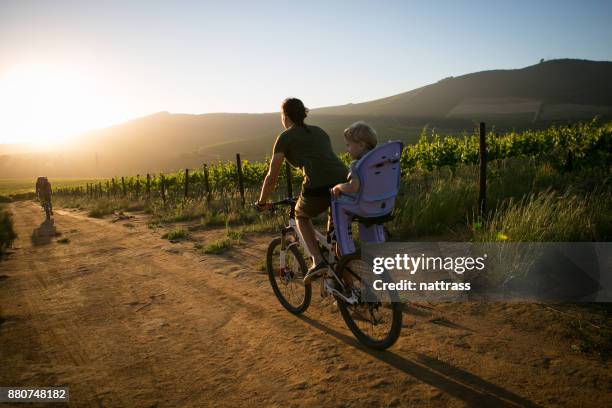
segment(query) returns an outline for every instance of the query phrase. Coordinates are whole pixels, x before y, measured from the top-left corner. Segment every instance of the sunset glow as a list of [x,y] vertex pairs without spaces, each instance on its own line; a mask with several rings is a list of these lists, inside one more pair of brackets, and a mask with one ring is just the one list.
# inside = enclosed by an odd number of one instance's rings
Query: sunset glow
[[266,7],[254,2],[152,2],[123,2],[25,1],[0,1],[0,144],[30,143],[40,145],[55,145],[87,130],[102,128],[159,112],[198,114],[222,112],[245,113],[278,112],[280,102],[288,96],[299,96],[309,108],[365,102],[409,91],[435,82],[443,78],[499,68],[518,69],[538,63],[539,59],[572,58],[595,60],[611,60],[609,21],[612,11],[607,2],[593,2],[588,6],[551,2],[507,2],[484,8],[479,3],[447,2],[429,7],[414,1],[391,2],[383,7],[377,2],[314,2],[292,4],[289,11],[284,2],[266,2]]
[[38,64],[15,65],[0,77],[0,109],[3,118],[0,124],[0,142],[7,140],[30,144],[53,145],[65,141],[69,136],[92,128],[110,125],[118,118],[117,113],[109,109],[103,86],[97,79],[69,67],[42,63]]

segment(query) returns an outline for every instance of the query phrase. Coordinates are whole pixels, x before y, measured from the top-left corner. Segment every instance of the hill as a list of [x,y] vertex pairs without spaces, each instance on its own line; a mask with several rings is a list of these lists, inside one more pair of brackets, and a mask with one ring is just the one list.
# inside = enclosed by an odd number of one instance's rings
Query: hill
[[[460,118],[475,119],[483,114],[502,121],[509,115],[532,112],[534,117],[525,117],[526,121],[548,120],[549,112],[555,112],[555,119],[574,119],[587,117],[595,113],[612,113],[612,62],[563,59],[548,61],[521,69],[484,71],[456,77],[450,77],[433,84],[407,92],[381,99],[363,103],[324,108],[315,111],[320,114],[372,116],[376,115],[418,118]],[[565,115],[558,115],[560,106],[565,109]]]
[[[343,150],[342,130],[355,120],[365,119],[377,129],[382,140],[400,139],[408,143],[414,142],[424,126],[434,127],[445,134],[472,130],[476,121],[484,121],[498,129],[547,126],[551,121],[569,121],[591,118],[596,115],[612,117],[612,62],[563,59],[548,61],[521,69],[484,71],[443,80],[414,90],[374,101],[313,109],[308,120],[322,127],[330,134],[336,151]],[[57,177],[86,177],[176,170],[183,167],[198,167],[204,162],[233,159],[238,151],[246,159],[260,160],[270,153],[275,136],[282,130],[278,113],[253,114],[219,113],[196,115],[162,112],[82,135],[75,143],[71,152],[57,153],[9,151],[10,146],[0,146],[0,172],[7,177],[30,177],[42,174]]]

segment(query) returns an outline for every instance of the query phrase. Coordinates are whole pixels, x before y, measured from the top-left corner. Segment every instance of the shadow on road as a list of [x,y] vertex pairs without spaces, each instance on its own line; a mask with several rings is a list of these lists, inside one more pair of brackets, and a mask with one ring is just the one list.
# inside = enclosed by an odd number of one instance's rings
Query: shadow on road
[[53,219],[49,219],[51,220],[46,220],[37,228],[32,231],[31,239],[32,245],[44,245],[49,244],[56,234],[56,230]]
[[540,406],[524,398],[487,381],[475,375],[432,357],[419,353],[414,353],[415,359],[407,359],[391,351],[381,351],[370,349],[360,343],[354,338],[341,333],[332,328],[305,316],[297,316],[303,321],[315,328],[338,339],[348,345],[360,350],[397,369],[454,397],[466,402],[470,406],[495,407],[538,407]]

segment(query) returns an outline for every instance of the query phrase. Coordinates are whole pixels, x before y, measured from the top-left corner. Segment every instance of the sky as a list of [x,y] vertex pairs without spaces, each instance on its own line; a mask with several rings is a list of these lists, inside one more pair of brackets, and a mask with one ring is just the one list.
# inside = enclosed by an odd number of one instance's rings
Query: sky
[[82,131],[104,127],[160,111],[178,113],[241,112],[276,112],[285,96],[299,96],[309,108],[367,101],[403,92],[446,78],[483,70],[520,68],[537,63],[540,59],[571,58],[612,61],[612,2],[608,1],[299,1],[68,1],[0,0],[0,143],[54,144]]

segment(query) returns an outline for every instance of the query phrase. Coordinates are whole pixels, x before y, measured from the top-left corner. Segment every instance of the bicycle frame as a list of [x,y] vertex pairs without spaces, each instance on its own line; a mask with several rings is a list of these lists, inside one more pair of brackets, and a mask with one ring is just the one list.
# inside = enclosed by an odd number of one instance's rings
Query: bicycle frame
[[[293,242],[288,245],[284,245],[281,247],[279,263],[282,271],[285,267],[285,255],[290,246],[300,245],[304,250],[308,257],[312,256],[308,248],[302,235],[297,227],[297,223],[294,217],[290,215],[288,226],[284,228],[282,232],[283,238],[283,244],[285,235],[292,229],[299,240],[297,242]],[[326,261],[332,266],[336,264],[338,259],[334,251],[335,237],[334,239],[333,232],[329,242],[327,236],[322,234],[319,230],[315,229],[315,236],[317,240],[323,247],[327,249],[327,257]],[[349,298],[334,288],[328,282],[324,281],[321,285],[321,294],[322,298],[326,293],[334,294],[340,297],[346,302],[350,304],[354,304],[358,302],[357,298],[354,295]],[[341,279],[334,272],[332,275],[333,279],[335,280],[344,288],[345,286]]]
[[[291,246],[296,245],[300,245],[308,257],[313,257],[309,250],[301,233],[297,227],[297,223],[294,217],[290,217],[288,225],[283,231],[283,236],[291,229],[294,231],[298,239],[298,242],[294,242],[290,244],[285,248],[282,248],[285,250]],[[315,228],[315,236],[317,240],[322,246],[328,250],[328,258],[326,259],[330,264],[335,263],[336,257],[332,249],[333,249],[334,239],[332,238],[331,242],[328,242],[326,234],[325,236],[319,231]],[[284,267],[283,263],[280,265]]]

